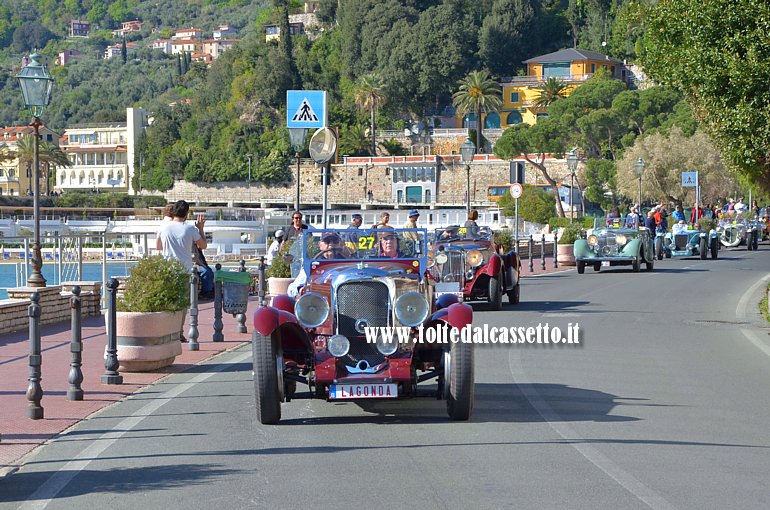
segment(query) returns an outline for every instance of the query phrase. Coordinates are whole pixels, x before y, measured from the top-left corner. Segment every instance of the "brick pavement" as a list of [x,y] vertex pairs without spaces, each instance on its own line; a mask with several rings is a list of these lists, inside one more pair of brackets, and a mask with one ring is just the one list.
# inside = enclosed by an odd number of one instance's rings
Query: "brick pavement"
[[[103,316],[84,319],[82,328],[83,350],[82,370],[84,379],[81,386],[84,391],[84,401],[70,401],[66,399],[71,356],[69,345],[71,337],[69,322],[41,327],[42,363],[42,386],[44,393],[41,404],[44,409],[44,420],[31,420],[24,415],[27,407],[26,391],[28,384],[28,334],[26,330],[0,336],[0,461],[0,478],[13,472],[33,450],[93,413],[171,374],[183,371],[226,350],[233,349],[250,340],[250,333],[236,333],[236,320],[231,315],[223,314],[225,342],[212,343],[214,310],[213,301],[199,304],[199,351],[189,351],[184,343],[182,347],[183,353],[166,369],[145,373],[123,373],[123,385],[105,385],[100,382],[105,371],[103,355],[106,343],[106,334]],[[256,308],[256,296],[250,299],[250,312]],[[186,335],[189,328],[189,321],[184,330]],[[247,318],[248,331],[252,329]]]

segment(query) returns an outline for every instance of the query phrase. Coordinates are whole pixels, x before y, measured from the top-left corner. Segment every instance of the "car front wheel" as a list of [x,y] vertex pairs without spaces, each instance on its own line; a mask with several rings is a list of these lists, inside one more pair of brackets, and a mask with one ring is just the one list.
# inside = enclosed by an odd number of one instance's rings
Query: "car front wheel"
[[705,238],[701,238],[699,244],[699,255],[701,260],[705,260],[707,257],[707,243]]
[[464,421],[469,419],[472,411],[474,396],[474,357],[472,344],[460,342],[452,345],[448,357],[450,361],[447,372],[445,384],[449,384],[446,390],[447,400],[447,411],[450,418],[457,421]]
[[584,274],[585,270],[585,262],[579,261],[576,264],[577,272],[580,274]]
[[754,233],[752,232],[748,232],[746,238],[747,251],[751,251],[754,249],[754,245],[753,241]]
[[713,259],[717,259],[718,255],[719,247],[719,243],[720,245],[718,238],[715,237],[711,239],[711,258]]
[[509,303],[514,304],[518,304],[520,301],[520,283],[517,283],[512,289],[507,292]]
[[256,411],[258,420],[263,424],[277,424],[281,418],[281,398],[280,389],[283,384],[282,378],[283,362],[277,339],[254,332],[252,338],[252,346]]
[[663,245],[663,241],[661,237],[657,237],[655,241],[655,253],[657,257],[658,260],[662,260],[664,255],[663,250],[664,252]]
[[501,279],[498,277],[489,277],[488,300],[489,304],[490,303],[492,310],[498,311],[502,309],[502,296],[503,292]]

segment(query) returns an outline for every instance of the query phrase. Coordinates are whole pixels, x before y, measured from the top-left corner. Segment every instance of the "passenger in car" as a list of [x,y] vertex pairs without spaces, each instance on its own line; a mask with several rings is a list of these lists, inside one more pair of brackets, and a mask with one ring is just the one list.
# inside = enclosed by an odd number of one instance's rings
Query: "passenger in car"
[[394,234],[386,234],[380,237],[379,243],[378,256],[386,258],[402,258],[405,256],[400,250],[398,236]]
[[[342,259],[349,258],[350,254],[348,249],[343,246],[341,239],[336,232],[325,232],[319,241],[319,251],[314,258],[319,259]],[[300,272],[288,288],[287,293],[290,297],[294,298],[298,295],[299,291],[307,282],[307,275],[303,265]]]

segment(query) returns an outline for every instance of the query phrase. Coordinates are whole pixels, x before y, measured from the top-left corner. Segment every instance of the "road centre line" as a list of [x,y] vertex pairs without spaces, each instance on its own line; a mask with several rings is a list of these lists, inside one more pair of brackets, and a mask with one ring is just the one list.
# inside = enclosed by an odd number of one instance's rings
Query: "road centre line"
[[157,398],[142,407],[114,427],[120,432],[108,432],[93,440],[89,446],[45,481],[19,508],[24,510],[43,509],[84,469],[94,460],[119,439],[173,398],[192,388],[194,385],[204,381],[229,367],[230,365],[244,361],[251,357],[250,351],[238,356],[226,363],[212,365],[209,371],[196,375],[187,383],[176,385]]
[[[665,510],[676,508],[662,496],[648,487],[595,448],[587,444],[580,444],[577,439],[581,436],[569,426],[550,406],[535,389],[518,387],[528,401],[549,426],[554,431],[565,440],[585,458],[629,492],[651,508]],[[525,381],[530,380],[525,374],[518,351],[511,350],[509,356],[509,367],[514,381]]]

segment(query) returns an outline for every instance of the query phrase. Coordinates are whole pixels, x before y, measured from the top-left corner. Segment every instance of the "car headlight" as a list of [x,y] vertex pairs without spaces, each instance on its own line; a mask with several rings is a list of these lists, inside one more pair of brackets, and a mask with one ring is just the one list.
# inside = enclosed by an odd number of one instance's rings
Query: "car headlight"
[[435,257],[435,262],[438,264],[443,264],[447,262],[448,258],[447,254],[443,252],[439,252]]
[[624,245],[626,244],[627,240],[626,236],[622,234],[618,234],[617,236],[616,234],[616,244],[620,245]]
[[484,258],[482,253],[478,250],[471,250],[466,253],[466,260],[469,265],[473,267],[477,267],[484,262]]
[[598,244],[598,237],[595,235],[589,235],[587,239],[587,243],[592,246],[594,246]]
[[309,292],[299,297],[295,305],[295,313],[297,318],[302,325],[307,328],[314,328],[319,326],[325,322],[329,314],[329,303],[324,297],[316,293]]
[[428,303],[425,297],[420,292],[411,291],[403,294],[396,299],[394,307],[396,316],[400,323],[405,326],[414,327],[424,322],[428,315]]
[[398,350],[399,344],[398,340],[393,336],[386,338],[383,333],[376,339],[376,347],[379,352],[385,356],[389,356],[393,354]]
[[327,349],[333,356],[338,358],[344,356],[349,352],[350,344],[348,338],[343,335],[339,334],[334,334],[327,342]]

